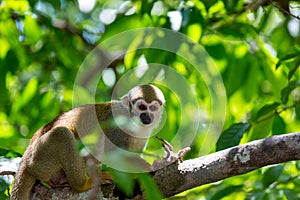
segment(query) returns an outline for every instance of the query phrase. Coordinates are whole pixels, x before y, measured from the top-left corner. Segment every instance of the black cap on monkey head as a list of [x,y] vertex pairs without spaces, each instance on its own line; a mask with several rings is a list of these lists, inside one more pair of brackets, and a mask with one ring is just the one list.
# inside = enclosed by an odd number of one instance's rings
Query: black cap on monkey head
[[149,84],[144,84],[146,85],[140,85],[133,88],[129,91],[129,98],[131,102],[135,103],[137,100],[142,99],[146,100],[148,104],[155,100],[159,102],[161,104],[159,105],[164,105],[165,101],[164,95],[163,94],[159,88],[153,85]]

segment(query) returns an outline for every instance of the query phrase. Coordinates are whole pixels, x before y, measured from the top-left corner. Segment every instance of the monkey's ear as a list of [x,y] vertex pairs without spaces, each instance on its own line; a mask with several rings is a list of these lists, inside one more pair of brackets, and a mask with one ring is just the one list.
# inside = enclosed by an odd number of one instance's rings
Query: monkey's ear
[[128,109],[129,109],[130,103],[129,96],[128,95],[124,95],[121,99],[122,100],[122,104]]

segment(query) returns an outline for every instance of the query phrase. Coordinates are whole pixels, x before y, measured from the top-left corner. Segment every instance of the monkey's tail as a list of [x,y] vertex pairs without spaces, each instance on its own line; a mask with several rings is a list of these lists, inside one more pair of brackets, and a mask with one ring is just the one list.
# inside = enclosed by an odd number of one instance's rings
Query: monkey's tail
[[15,177],[14,184],[13,186],[11,195],[10,200],[29,200],[30,198],[30,194],[33,186],[36,180],[36,178],[30,175],[22,166],[22,163]]

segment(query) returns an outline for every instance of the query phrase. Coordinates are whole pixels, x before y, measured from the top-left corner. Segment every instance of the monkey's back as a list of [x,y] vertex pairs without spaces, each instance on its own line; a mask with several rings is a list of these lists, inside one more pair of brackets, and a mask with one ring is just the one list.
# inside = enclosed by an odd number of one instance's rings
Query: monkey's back
[[[31,140],[31,143],[38,138],[52,129],[56,127],[65,127],[72,131],[77,139],[79,138],[78,129],[83,133],[81,134],[86,134],[97,124],[101,121],[107,120],[106,116],[110,116],[112,102],[109,102],[101,104],[88,104],[77,107],[63,113],[54,118],[54,119],[44,126],[37,131],[36,132]],[[97,111],[101,109],[101,112]]]
[[[38,130],[33,137],[31,141],[31,145],[37,139],[52,129],[58,127],[65,127],[69,129],[74,135],[76,139],[81,138],[94,131],[95,129],[100,130],[99,135],[104,133],[106,137],[101,137],[102,139],[104,138],[106,144],[107,144],[111,147],[111,143],[118,147],[129,150],[142,151],[147,142],[148,138],[147,132],[149,132],[147,128],[139,129],[142,128],[138,126],[134,126],[134,131],[124,128],[120,128],[120,124],[116,123],[114,116],[125,116],[126,119],[130,119],[128,110],[124,108],[123,104],[119,101],[112,101],[101,104],[90,104],[84,105],[74,108],[59,115],[50,122]],[[133,132],[138,132],[145,135],[143,136],[133,134]],[[130,124],[129,121],[124,122],[126,125]]]

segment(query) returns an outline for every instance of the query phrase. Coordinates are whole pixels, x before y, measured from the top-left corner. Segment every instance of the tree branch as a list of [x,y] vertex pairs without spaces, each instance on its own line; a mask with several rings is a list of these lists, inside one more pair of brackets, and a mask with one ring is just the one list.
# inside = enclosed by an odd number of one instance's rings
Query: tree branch
[[202,157],[185,161],[177,165],[175,164],[169,166],[156,172],[153,176],[158,185],[162,193],[165,197],[169,197],[189,189],[206,184],[214,182],[237,175],[244,174],[253,170],[269,165],[300,159],[300,133],[294,133],[292,134],[288,134],[277,136],[273,136],[268,138],[255,141],[239,146],[234,147],[227,149]]
[[[300,133],[292,133],[288,134],[275,136],[251,142],[243,145],[230,148],[205,156],[184,161],[180,163],[175,163],[158,170],[153,173],[153,177],[164,197],[169,197],[192,188],[222,180],[233,176],[243,174],[262,167],[274,164],[300,159]],[[52,194],[60,197],[71,195],[66,193],[71,192],[75,197],[82,194],[72,193],[72,191],[61,190],[57,189],[50,189]],[[39,200],[37,192],[35,193],[35,197]],[[106,186],[101,188],[106,190]]]

